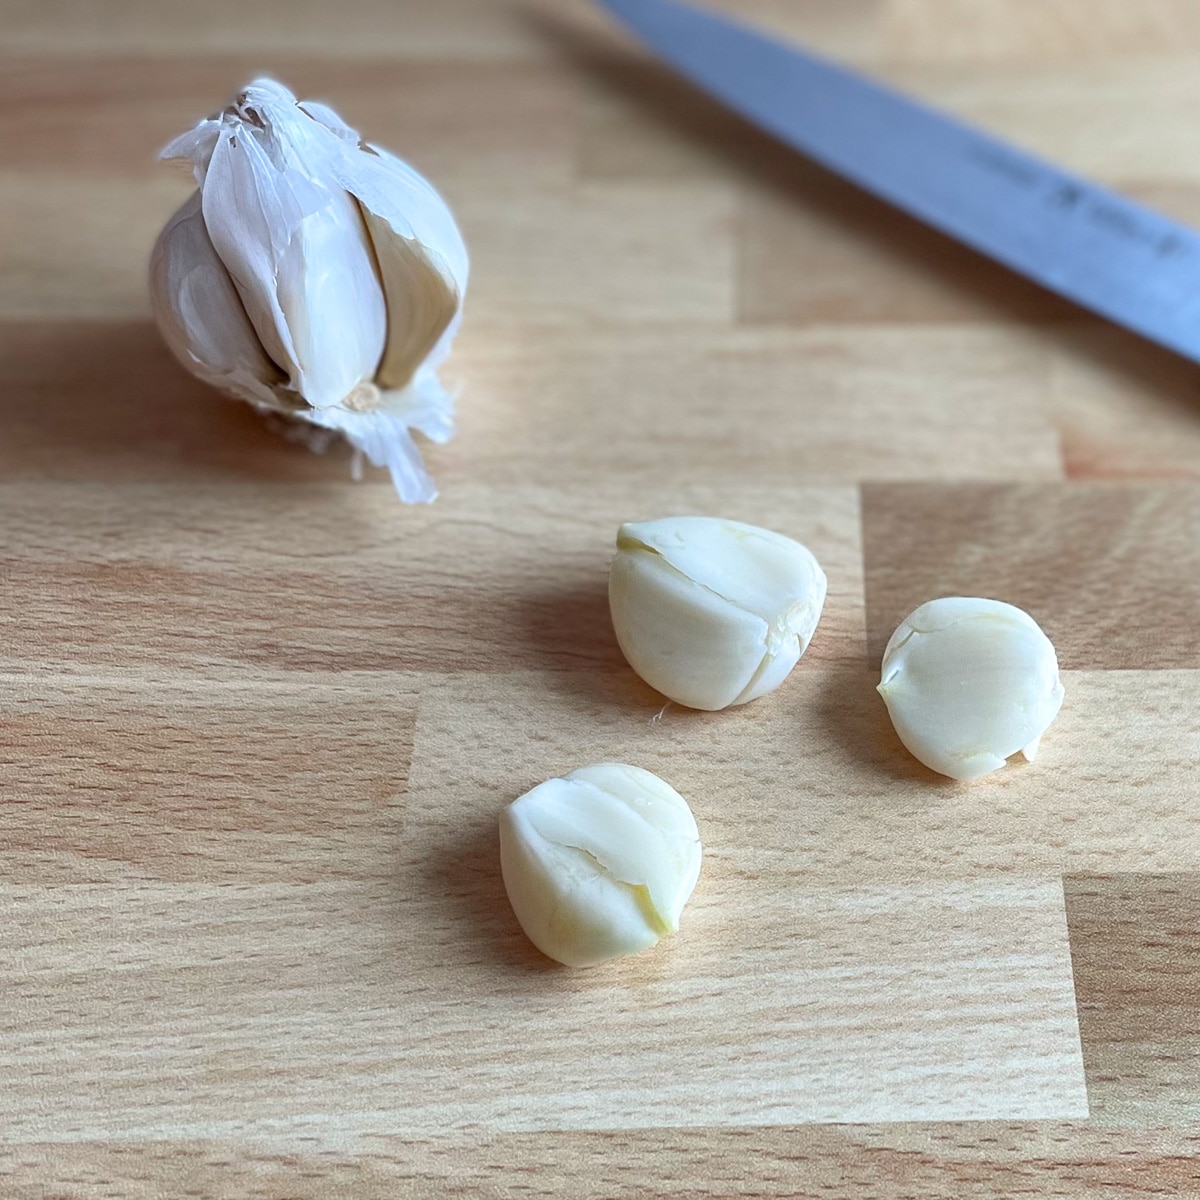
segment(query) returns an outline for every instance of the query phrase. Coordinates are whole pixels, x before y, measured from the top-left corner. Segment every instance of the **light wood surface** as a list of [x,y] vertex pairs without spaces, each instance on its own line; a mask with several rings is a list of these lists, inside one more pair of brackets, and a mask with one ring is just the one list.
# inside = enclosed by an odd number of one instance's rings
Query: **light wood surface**
[[[580,0],[343,0],[338,5],[0,0],[0,979],[0,1194],[18,1200],[448,1197],[1091,1197],[1200,1196],[1200,371],[1074,310],[808,167],[671,78]],[[144,276],[150,242],[191,184],[153,160],[158,147],[263,70],[316,97],[431,175],[458,213],[474,259],[466,323],[447,375],[461,392],[459,437],[427,455],[444,493],[432,508],[403,508],[379,474],[355,485],[343,448],[315,457],[176,368],[150,323]],[[1200,11],[1192,0],[727,0],[727,6],[1191,220],[1200,220]],[[624,666],[608,623],[604,576],[620,520],[705,511],[770,526],[807,542],[829,573],[829,602],[812,649],[782,689],[743,710],[703,715],[665,704]],[[583,972],[556,969],[523,940],[500,882],[494,821],[500,807],[546,776],[610,757],[656,770],[692,801],[706,846],[704,872],[680,934],[647,955]],[[995,595],[1029,608],[1059,647],[1068,698],[1037,759],[966,787],[935,777],[904,753],[873,690],[880,649],[894,625],[921,600],[951,591]]]

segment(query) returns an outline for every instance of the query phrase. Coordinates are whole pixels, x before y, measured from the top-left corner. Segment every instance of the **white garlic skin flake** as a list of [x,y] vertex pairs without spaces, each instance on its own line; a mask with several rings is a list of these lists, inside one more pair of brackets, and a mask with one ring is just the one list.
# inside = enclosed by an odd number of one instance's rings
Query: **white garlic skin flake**
[[526,935],[543,954],[567,966],[583,967],[645,950],[679,928],[680,915],[698,879],[703,851],[695,819],[686,801],[664,781],[646,770],[618,763],[601,763],[578,769],[534,787],[503,810],[499,820],[502,875],[512,907]]
[[150,282],[153,313],[170,350],[192,374],[258,408],[341,433],[374,464],[387,467],[403,501],[428,501],[437,494],[411,433],[444,443],[453,433],[452,401],[436,376],[458,327],[468,274],[467,252],[450,210],[431,185],[407,164],[366,143],[323,104],[300,100],[275,80],[260,79],[245,88],[232,105],[171,142],[161,156],[190,162],[199,188],[166,224],[151,255]]
[[1007,603],[985,598],[951,597],[925,602],[900,624],[885,649],[879,689],[901,741],[916,758],[932,770],[957,780],[970,781],[1004,767],[1008,759],[1020,751],[1029,762],[1034,759],[1041,737],[1059,712],[1064,694],[1054,647],[1030,614]]
[[779,686],[806,650],[821,616],[828,581],[812,553],[800,543],[777,533],[748,524],[711,517],[684,516],[621,525],[609,578],[610,607],[616,637],[629,664],[648,684],[673,701],[695,709],[718,710],[755,700]]

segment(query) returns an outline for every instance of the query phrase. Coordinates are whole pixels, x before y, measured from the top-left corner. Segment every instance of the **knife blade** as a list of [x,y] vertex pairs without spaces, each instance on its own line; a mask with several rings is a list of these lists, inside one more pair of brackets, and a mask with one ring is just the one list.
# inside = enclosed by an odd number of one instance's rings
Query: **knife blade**
[[1200,361],[1200,233],[1114,191],[1072,173],[854,71],[720,15],[674,0],[599,0],[602,5],[683,76],[783,142],[888,203],[1080,305],[1196,361]]

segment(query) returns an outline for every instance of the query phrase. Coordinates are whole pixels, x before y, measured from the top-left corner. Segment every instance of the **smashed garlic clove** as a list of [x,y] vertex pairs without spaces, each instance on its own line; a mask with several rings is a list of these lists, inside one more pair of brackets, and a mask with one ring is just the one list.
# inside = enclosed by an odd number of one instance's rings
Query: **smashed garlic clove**
[[[402,500],[431,500],[437,494],[410,432],[445,442],[453,431],[453,403],[436,375],[460,323],[468,270],[467,252],[449,209],[430,184],[408,165],[363,141],[325,105],[299,101],[278,82],[260,78],[243,90],[233,105],[171,142],[162,157],[187,159],[193,166],[207,245],[196,252],[193,239],[163,234],[151,280],[156,315],[176,356],[199,376],[260,407],[268,407],[342,434],[374,463],[388,468]],[[213,355],[205,340],[231,320],[212,310],[228,307],[230,287],[238,298],[239,320],[249,322],[259,343],[259,354],[247,356],[239,345]],[[191,254],[215,255],[225,282],[194,296],[189,306],[166,293],[191,274]],[[257,375],[244,370],[236,377],[222,366],[232,356],[241,364],[257,358]],[[206,356],[219,362],[216,370],[202,369]]]
[[626,660],[645,681],[670,699],[691,708],[717,710],[751,701],[777,688],[805,651],[819,621],[826,593],[826,576],[805,546],[774,532],[734,521],[692,516],[625,524],[618,530],[617,553],[610,568],[609,595],[613,626]]
[[950,597],[930,601],[913,612],[896,630],[885,649],[879,688],[900,739],[919,761],[935,771],[963,782],[1000,769],[1017,752],[1033,762],[1043,734],[1058,714],[1064,695],[1053,645],[1030,615],[1012,605],[985,598]]
[[513,910],[529,939],[547,956],[569,966],[587,966],[644,950],[678,929],[681,914],[699,876],[702,849],[694,817],[686,801],[664,781],[646,770],[622,764],[600,763],[542,783],[509,805],[500,815],[501,872]]

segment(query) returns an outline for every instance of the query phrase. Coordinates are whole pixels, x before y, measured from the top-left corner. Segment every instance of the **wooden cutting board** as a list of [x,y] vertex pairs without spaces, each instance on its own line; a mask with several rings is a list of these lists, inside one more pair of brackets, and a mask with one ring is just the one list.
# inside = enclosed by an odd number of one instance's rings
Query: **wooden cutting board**
[[[583,5],[480,0],[343,0],[338,4],[0,3],[0,779],[0,1081],[0,1193],[15,1198],[522,1196],[1120,1197],[1200,1194],[1200,671],[1200,371],[1099,323],[808,168],[673,80]],[[318,98],[431,175],[456,209],[474,257],[466,325],[447,374],[461,391],[459,438],[427,455],[444,493],[433,507],[403,508],[380,475],[355,485],[346,452],[313,456],[177,369],[148,319],[144,262],[157,229],[191,187],[152,155],[260,70]],[[1200,221],[1200,8],[1190,0],[746,0],[737,10],[1190,220]],[[623,665],[607,620],[605,573],[618,521],[692,511],[762,523],[807,542],[827,569],[831,595],[812,650],[777,694],[724,715],[667,707]],[[528,946],[507,907],[497,865],[497,810],[542,778],[605,758],[654,769],[692,801],[707,846],[704,873],[680,934],[647,955],[584,972],[559,970]],[[965,787],[929,774],[902,751],[873,688],[883,641],[916,603],[947,592],[998,596],[1031,610],[1059,647],[1068,698],[1038,760]]]

